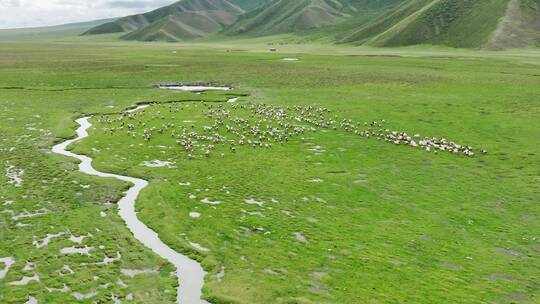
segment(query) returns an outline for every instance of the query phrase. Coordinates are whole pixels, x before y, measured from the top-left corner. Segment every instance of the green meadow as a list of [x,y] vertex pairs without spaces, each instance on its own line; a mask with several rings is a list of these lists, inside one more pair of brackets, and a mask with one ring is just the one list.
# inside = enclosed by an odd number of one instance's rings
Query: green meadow
[[[87,302],[162,303],[175,301],[177,284],[173,267],[135,240],[117,213],[116,203],[129,185],[110,179],[96,178],[79,173],[75,160],[50,153],[53,145],[75,136],[75,119],[92,114],[90,136],[72,147],[74,152],[94,157],[94,166],[101,171],[143,178],[150,182],[137,201],[138,216],[172,248],[199,261],[208,273],[202,295],[212,303],[534,303],[540,300],[540,139],[540,51],[535,48],[496,52],[435,47],[416,47],[385,49],[292,43],[274,46],[262,39],[186,44],[111,42],[79,38],[63,42],[4,42],[0,46],[0,260],[0,303],[24,303],[31,297],[42,303]],[[190,154],[177,141],[183,129],[201,134],[216,121],[208,109],[223,111],[266,128],[279,126],[275,119],[254,114],[249,107],[269,107],[293,112],[311,107],[328,109],[324,117],[338,121],[337,128],[325,128],[290,120],[307,130],[268,147],[237,146],[234,151],[226,144],[217,143],[209,155],[200,145]],[[338,126],[344,119],[364,128],[384,120],[383,128],[447,140],[474,147],[475,157],[445,152],[434,152],[360,136]],[[233,91],[210,91],[200,94],[159,89],[154,85],[174,83],[228,85]],[[122,124],[121,112],[138,104],[153,104]],[[229,119],[214,132],[232,138],[225,127]],[[84,250],[79,253],[62,253],[70,247]],[[151,130],[152,137],[144,139],[144,130]],[[240,98],[233,104],[225,102],[234,96]],[[16,283],[25,278],[31,278],[27,285]],[[128,131],[127,123],[135,124],[133,132]],[[268,52],[269,47],[277,47],[279,52]]]

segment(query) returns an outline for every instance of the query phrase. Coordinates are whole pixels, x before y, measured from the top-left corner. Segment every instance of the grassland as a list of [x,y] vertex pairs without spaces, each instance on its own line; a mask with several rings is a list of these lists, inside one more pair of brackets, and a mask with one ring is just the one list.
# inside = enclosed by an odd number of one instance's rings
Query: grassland
[[[264,52],[268,41],[221,44],[156,44],[87,42],[59,43],[4,43],[0,45],[1,171],[24,169],[20,186],[1,173],[0,179],[1,258],[12,257],[16,260],[0,283],[0,302],[19,303],[31,296],[45,303],[73,301],[73,292],[84,294],[99,292],[85,301],[105,302],[132,296],[136,302],[161,303],[174,300],[175,280],[170,273],[173,268],[134,241],[115,212],[114,202],[127,185],[79,174],[73,161],[48,153],[53,143],[74,135],[74,117],[96,113],[90,137],[74,147],[76,152],[94,156],[98,170],[141,177],[152,181],[137,203],[140,217],[170,246],[201,261],[209,273],[204,295],[214,303],[499,303],[537,303],[539,267],[540,157],[539,51],[534,49],[498,53],[430,48],[410,48],[386,50],[324,46],[284,45],[277,54]],[[189,159],[168,130],[146,142],[141,136],[129,137],[124,130],[115,132],[98,120],[118,118],[117,112],[139,102],[168,102],[148,108],[138,119],[148,128],[171,124],[200,130],[211,121],[206,117],[208,104],[245,94],[237,104],[255,103],[284,107],[296,105],[326,107],[339,117],[364,122],[386,119],[388,128],[453,140],[489,151],[472,159],[447,153],[436,154],[361,137],[339,130],[317,130],[266,149],[238,148],[235,154],[220,146],[211,156]],[[235,91],[199,95],[153,89],[155,83],[201,81],[235,86]],[[93,248],[88,255],[62,255],[60,249],[72,246]],[[22,287],[7,284],[37,273],[41,280]],[[60,232],[65,233],[39,249],[32,242]],[[146,167],[144,161],[167,160],[175,165],[159,168]],[[131,277],[122,273],[122,269],[156,270]],[[66,264],[75,272],[62,277],[54,274]],[[122,257],[108,265],[93,265],[118,254]],[[45,214],[19,219],[18,215],[42,210]],[[65,283],[72,292],[47,291],[47,287],[62,289]],[[202,203],[203,198],[222,201],[218,206]],[[92,233],[79,244],[68,239]],[[190,242],[196,242],[210,251],[198,251]],[[283,62],[282,57],[297,57],[299,61]],[[264,205],[246,204],[251,199]],[[25,269],[27,261],[36,265]]]

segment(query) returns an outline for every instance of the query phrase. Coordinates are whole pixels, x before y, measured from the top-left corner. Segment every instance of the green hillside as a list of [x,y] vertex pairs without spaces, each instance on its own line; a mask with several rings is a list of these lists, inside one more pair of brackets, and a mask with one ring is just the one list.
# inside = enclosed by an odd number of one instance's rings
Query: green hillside
[[481,1],[473,0],[410,0],[359,28],[341,41],[357,44],[366,44],[376,46],[400,46],[422,44],[430,44],[469,48],[485,47],[498,48],[521,47],[533,45],[540,40],[540,11],[539,0],[485,0]]
[[344,22],[350,19],[354,16],[361,16],[372,15],[374,11],[377,12],[390,6],[395,6],[398,0],[382,0],[376,1],[364,0],[360,1],[340,0],[303,0],[299,1],[289,0],[274,0],[259,8],[240,17],[238,21],[223,32],[227,35],[247,35],[254,36],[306,31]]
[[486,0],[482,1],[472,0],[435,0],[411,16],[410,20],[405,20],[374,39],[371,44],[383,46],[394,46],[420,44],[442,44],[457,47],[480,47],[486,44],[491,34],[497,26],[499,20],[504,14],[508,0]]
[[338,42],[382,47],[424,44],[442,45],[467,48],[506,48],[534,46],[540,42],[540,0],[402,0],[358,1],[304,0],[300,1],[284,0],[275,0],[258,9],[241,16],[238,21],[222,32],[229,36],[241,35],[252,36],[260,36],[287,33],[307,33],[315,37]]
[[91,35],[124,32],[130,33],[122,37],[123,39],[134,40],[153,41],[157,40],[176,41],[189,38],[202,37],[206,36],[211,33],[217,32],[236,21],[237,17],[245,12],[240,5],[246,1],[234,1],[234,3],[226,0],[183,0],[170,5],[144,14],[134,15],[119,19],[115,21],[98,26],[87,31],[82,35]]
[[171,5],[143,14],[130,16],[97,26],[87,31],[84,35],[125,32],[121,39],[148,41],[167,41],[171,42],[214,35],[226,37],[257,37],[284,34],[302,35],[306,39],[330,42],[381,47],[425,44],[467,48],[484,48],[501,49],[534,46],[540,44],[540,0],[258,0],[254,1],[242,0],[183,0]]
[[131,40],[154,41],[178,41],[184,39],[204,37],[211,33],[219,32],[225,26],[234,22],[237,18],[236,14],[219,11],[199,11],[195,12],[187,11],[168,16],[160,19],[144,27],[129,33],[121,38]]
[[433,0],[406,0],[408,1],[403,1],[390,9],[383,14],[377,17],[357,28],[352,28],[350,34],[340,41],[342,42],[349,42],[358,44],[362,44],[371,38],[376,36],[391,28],[424,7],[424,6]]

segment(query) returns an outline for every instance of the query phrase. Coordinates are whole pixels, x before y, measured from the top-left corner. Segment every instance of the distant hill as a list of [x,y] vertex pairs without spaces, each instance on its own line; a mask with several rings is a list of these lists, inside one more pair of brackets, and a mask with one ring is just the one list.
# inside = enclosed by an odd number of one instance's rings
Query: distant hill
[[332,25],[352,19],[357,16],[373,16],[374,13],[380,12],[396,5],[402,0],[273,0],[265,5],[240,17],[236,23],[224,30],[225,35],[245,35],[254,36],[300,32],[321,28],[325,26]]
[[103,24],[87,31],[82,35],[92,35],[110,33],[127,32],[121,39],[148,41],[177,41],[185,39],[205,37],[210,34],[218,32],[227,26],[235,22],[239,16],[245,13],[247,9],[254,7],[263,1],[233,0],[183,0],[147,13],[125,17],[109,23]]
[[104,19],[93,21],[67,24],[54,26],[38,27],[29,28],[7,29],[0,29],[0,40],[39,40],[55,38],[60,38],[68,36],[78,36],[82,32],[86,31],[91,28],[114,21],[116,19]]
[[468,48],[485,48],[504,49],[540,45],[540,0],[182,0],[170,5],[144,14],[129,16],[97,26],[85,32],[85,35],[123,32],[123,39],[150,41],[176,41],[204,37],[215,34],[227,37],[256,37],[286,33],[341,43],[376,46],[380,47],[428,44]]

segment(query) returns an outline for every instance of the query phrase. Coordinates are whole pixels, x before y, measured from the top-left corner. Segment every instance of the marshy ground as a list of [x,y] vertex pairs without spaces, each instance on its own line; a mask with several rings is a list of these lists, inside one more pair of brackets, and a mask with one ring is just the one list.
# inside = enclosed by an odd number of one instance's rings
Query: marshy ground
[[[0,226],[0,302],[27,302],[114,301],[155,303],[172,302],[176,297],[175,269],[136,241],[117,214],[116,202],[129,184],[79,174],[75,161],[50,153],[52,145],[74,135],[75,119],[83,114],[94,114],[89,138],[74,145],[74,152],[91,156],[99,170],[137,177],[151,181],[137,203],[140,218],[171,247],[200,261],[209,273],[203,293],[212,303],[331,303],[536,302],[538,295],[537,283],[540,248],[538,237],[540,145],[539,140],[538,57],[532,52],[487,54],[472,51],[396,50],[402,57],[329,55],[327,50],[291,49],[291,54],[273,54],[157,44],[42,44],[8,43],[0,45],[0,152]],[[379,130],[440,138],[474,148],[476,155],[470,158],[462,153],[432,153],[409,144],[388,142],[386,136],[360,136],[368,128]],[[154,84],[178,82],[233,85],[234,90],[199,93],[158,90]],[[293,117],[319,115],[318,109],[326,109],[324,121],[336,120],[335,129]],[[155,103],[138,115],[121,117],[119,113],[137,103]],[[287,119],[281,120],[280,108],[287,111]],[[235,103],[225,103],[233,97],[240,97]],[[282,58],[300,58],[292,63]]]

